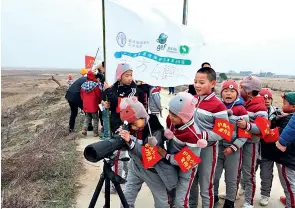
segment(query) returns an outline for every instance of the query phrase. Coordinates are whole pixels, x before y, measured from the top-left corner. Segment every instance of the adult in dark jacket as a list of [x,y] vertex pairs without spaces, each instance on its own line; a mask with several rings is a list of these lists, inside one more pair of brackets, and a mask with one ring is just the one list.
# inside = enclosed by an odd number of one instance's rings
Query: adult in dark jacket
[[80,96],[80,92],[82,84],[87,81],[87,77],[82,77],[78,79],[69,87],[69,88],[66,93],[65,97],[68,101],[70,108],[71,111],[69,123],[69,132],[73,132],[75,127],[75,120],[78,114],[78,108],[83,109],[83,103]]
[[152,86],[148,84],[144,83],[141,81],[137,81],[137,88],[141,89],[142,93],[143,91],[144,97],[144,104],[143,104],[146,110],[147,112],[149,108],[149,104],[148,101],[150,97],[150,89]]

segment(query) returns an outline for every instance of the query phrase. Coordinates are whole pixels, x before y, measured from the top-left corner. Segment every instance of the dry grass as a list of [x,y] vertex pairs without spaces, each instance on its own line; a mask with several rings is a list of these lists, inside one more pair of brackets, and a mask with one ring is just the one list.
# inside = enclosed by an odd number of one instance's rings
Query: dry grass
[[[62,88],[58,88],[53,92],[45,92],[43,96],[34,98],[21,105],[15,107],[6,112],[2,112],[2,127],[1,134],[2,138],[1,142],[2,148],[2,161],[1,184],[2,198],[1,202],[3,207],[73,207],[74,203],[74,197],[77,190],[75,182],[77,175],[81,172],[79,159],[77,155],[75,139],[77,138],[77,134],[68,134],[68,124],[69,109],[67,104],[64,99],[66,88]],[[81,118],[77,118],[78,125],[81,124]],[[59,108],[54,107],[59,106]]]

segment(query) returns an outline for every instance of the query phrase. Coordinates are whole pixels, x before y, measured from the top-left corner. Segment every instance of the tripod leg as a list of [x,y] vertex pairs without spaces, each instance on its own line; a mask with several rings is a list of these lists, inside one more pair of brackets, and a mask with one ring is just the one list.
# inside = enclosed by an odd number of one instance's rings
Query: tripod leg
[[114,183],[113,181],[116,190],[118,194],[122,204],[124,208],[129,208],[129,204],[128,204],[123,192],[121,187],[119,183]]
[[105,179],[104,174],[102,173],[99,181],[97,185],[94,193],[92,197],[91,201],[89,205],[89,208],[94,208],[96,203],[101,190],[103,185],[103,183]]
[[105,181],[105,203],[104,208],[110,208],[110,185],[111,187],[110,183],[110,179],[106,176]]

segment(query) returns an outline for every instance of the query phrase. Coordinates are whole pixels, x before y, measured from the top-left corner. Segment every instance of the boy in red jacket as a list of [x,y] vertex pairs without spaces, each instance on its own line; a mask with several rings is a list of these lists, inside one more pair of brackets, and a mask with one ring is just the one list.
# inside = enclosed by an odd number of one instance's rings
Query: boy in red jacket
[[101,91],[99,88],[96,77],[92,71],[87,72],[87,80],[86,82],[82,84],[81,89],[80,95],[83,102],[83,109],[86,115],[83,125],[82,132],[83,135],[87,135],[87,128],[89,123],[93,118],[93,136],[96,137],[98,136],[98,111],[99,105],[101,101]]
[[243,147],[242,156],[242,177],[241,182],[245,189],[245,201],[243,205],[244,208],[254,208],[254,199],[256,187],[256,177],[255,172],[256,162],[258,155],[258,147],[260,138],[264,138],[264,136],[268,129],[269,130],[267,109],[264,103],[264,97],[260,96],[259,92],[261,89],[261,81],[258,77],[254,76],[246,76],[240,84],[241,88],[241,95],[245,101],[245,107],[248,112],[250,123],[243,119],[239,119],[237,126],[240,128],[245,130],[251,134],[252,138],[247,140]]

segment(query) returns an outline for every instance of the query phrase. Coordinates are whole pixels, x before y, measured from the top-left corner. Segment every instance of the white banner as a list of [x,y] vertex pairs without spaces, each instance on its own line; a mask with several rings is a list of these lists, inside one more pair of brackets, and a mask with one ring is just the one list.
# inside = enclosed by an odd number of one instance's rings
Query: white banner
[[185,26],[180,23],[176,23],[170,20],[162,13],[156,9],[134,9],[123,6],[109,0],[105,0],[106,27],[106,76],[107,80],[111,85],[115,80],[115,74],[116,68],[119,63],[126,63],[130,64],[133,70],[133,76],[135,80],[140,80],[151,85],[158,85],[164,87],[174,86],[193,83],[194,77],[196,72],[200,67],[201,63],[200,54],[200,50],[204,45],[203,37],[199,32]]

